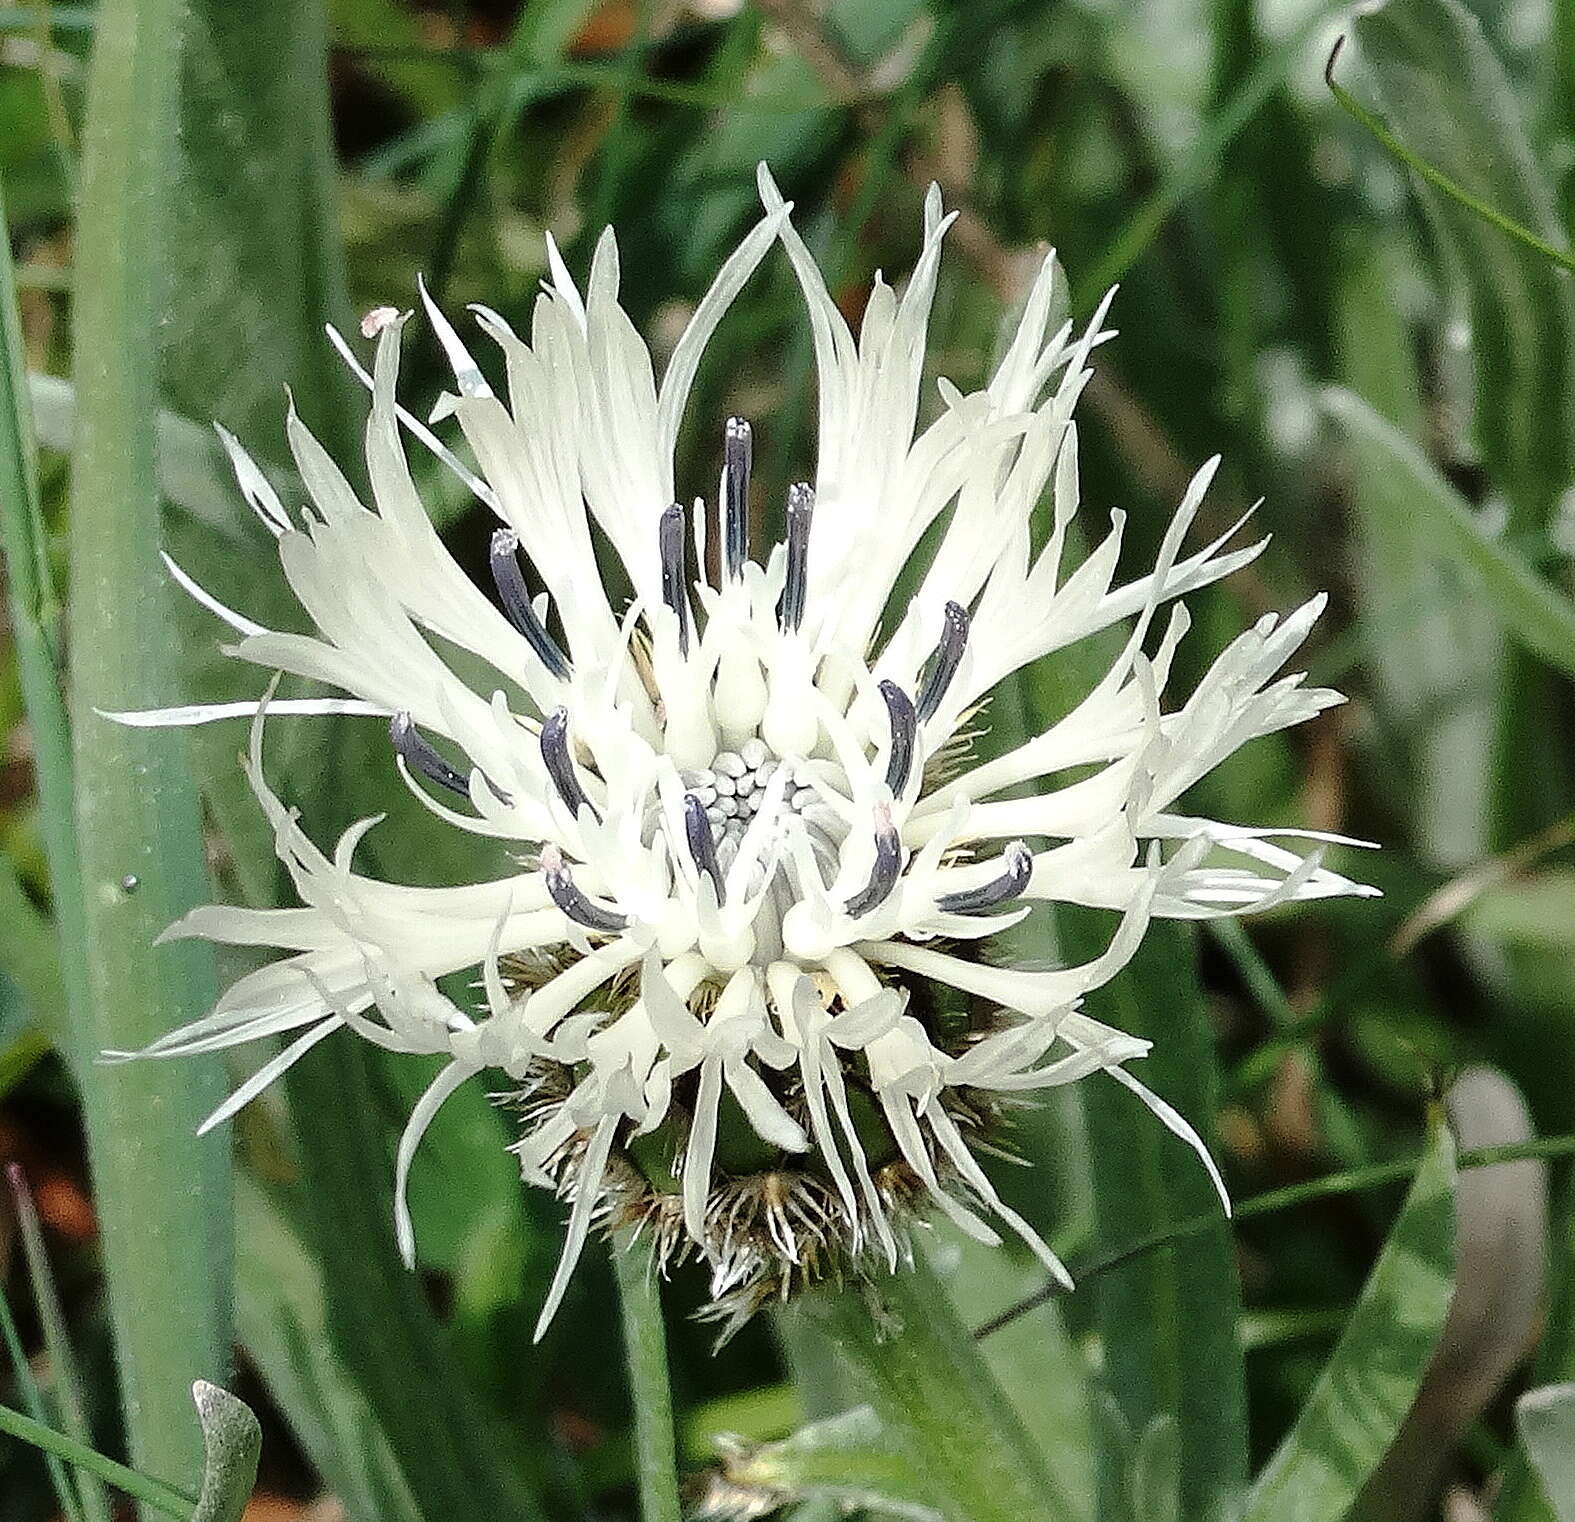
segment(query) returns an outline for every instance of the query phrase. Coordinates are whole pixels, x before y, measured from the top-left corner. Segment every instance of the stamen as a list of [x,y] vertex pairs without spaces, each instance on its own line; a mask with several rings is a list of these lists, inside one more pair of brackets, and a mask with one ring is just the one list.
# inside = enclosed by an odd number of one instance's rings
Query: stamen
[[752,462],[752,428],[747,420],[736,416],[728,419],[725,427],[722,493],[724,517],[724,559],[726,577],[737,580],[749,555],[748,530],[749,492]]
[[965,914],[993,907],[1016,897],[1026,890],[1032,874],[1032,855],[1023,841],[1019,840],[1007,845],[1003,853],[1005,869],[1000,876],[976,888],[939,896],[935,902],[941,912]]
[[687,844],[694,863],[701,873],[711,878],[720,905],[724,892],[722,875],[706,804],[698,794],[688,791],[684,797],[684,819]]
[[895,682],[883,679],[878,685],[887,708],[891,735],[891,746],[886,777],[887,785],[894,797],[900,796],[909,778],[914,757],[918,720],[915,708],[905,691]]
[[876,858],[869,882],[863,890],[845,904],[845,912],[853,919],[871,912],[884,902],[895,886],[901,873],[902,855],[900,840],[889,809],[878,804],[874,810],[876,829]]
[[560,797],[576,819],[582,808],[589,808],[594,818],[601,818],[579,783],[569,745],[568,734],[569,715],[566,708],[559,708],[541,725],[540,744],[544,764]]
[[567,916],[588,929],[605,934],[618,934],[628,926],[627,917],[615,911],[604,908],[590,900],[576,885],[559,848],[550,844],[542,850],[541,861],[546,877],[546,885],[555,905]]
[[499,529],[493,534],[490,549],[490,566],[495,585],[509,619],[525,638],[551,675],[561,681],[569,679],[570,669],[568,660],[535,611],[517,559],[519,536],[511,529]]
[[786,578],[779,606],[779,623],[785,631],[797,631],[802,621],[807,590],[807,562],[809,535],[815,502],[814,489],[807,483],[799,482],[789,488],[786,510],[787,524],[787,555]]
[[415,727],[409,712],[402,711],[394,715],[390,723],[390,740],[396,752],[410,768],[435,783],[467,799],[471,796],[468,779],[441,756]]
[[927,722],[937,711],[956,673],[964,651],[969,630],[968,612],[954,600],[945,604],[943,632],[928,662],[928,668],[921,682],[916,715],[921,723]]
[[659,523],[659,553],[661,562],[662,594],[664,603],[677,616],[680,652],[687,655],[689,647],[689,605],[685,579],[686,511],[681,503],[675,503],[663,511]]

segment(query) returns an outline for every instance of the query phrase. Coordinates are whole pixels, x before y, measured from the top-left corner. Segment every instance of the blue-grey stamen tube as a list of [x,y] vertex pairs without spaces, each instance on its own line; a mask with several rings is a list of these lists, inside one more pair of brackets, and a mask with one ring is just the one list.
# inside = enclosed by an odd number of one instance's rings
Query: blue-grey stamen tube
[[470,798],[469,780],[440,755],[415,727],[410,713],[402,711],[394,715],[390,723],[390,739],[393,747],[409,768],[436,784],[464,798]]
[[975,888],[941,896],[935,902],[941,912],[964,914],[990,908],[1017,897],[1025,891],[1032,875],[1032,855],[1022,840],[1009,843],[1003,852],[1004,870],[999,876]]
[[519,536],[511,529],[499,529],[492,536],[490,548],[490,568],[500,599],[511,622],[526,640],[551,675],[560,680],[568,680],[570,667],[566,656],[535,611],[517,559]]
[[674,503],[662,512],[659,522],[658,537],[663,601],[676,616],[678,624],[678,642],[681,653],[687,655],[689,647],[689,603],[685,579],[685,547],[687,515],[682,504]]
[[799,482],[789,488],[786,508],[787,532],[786,578],[779,605],[779,621],[782,628],[790,632],[799,630],[804,613],[807,590],[807,565],[809,536],[815,503],[815,492],[808,483]]
[[900,796],[909,779],[914,759],[918,720],[915,708],[905,691],[895,682],[883,679],[878,686],[887,708],[891,737],[891,745],[885,782],[895,798]]
[[727,420],[724,437],[724,462],[722,486],[724,529],[724,561],[726,578],[733,579],[740,577],[749,553],[748,524],[749,496],[752,462],[752,428],[747,420],[735,416]]
[[544,764],[555,787],[571,814],[577,818],[582,807],[589,807],[594,818],[601,817],[589,801],[579,781],[569,745],[568,732],[569,717],[567,709],[559,708],[543,723],[540,734],[540,746]]
[[888,811],[882,807],[876,809],[876,856],[870,879],[864,889],[845,904],[845,911],[851,918],[858,918],[878,908],[889,896],[901,873],[902,853],[898,832]]
[[945,604],[943,632],[929,660],[920,687],[916,714],[921,723],[927,722],[937,711],[958,669],[966,644],[969,628],[968,612],[954,600]]
[[548,891],[555,905],[568,917],[588,929],[602,934],[618,934],[628,926],[627,917],[615,911],[604,908],[590,900],[575,884],[569,868],[556,848],[550,848],[542,857]]
[[701,873],[711,878],[715,889],[718,904],[722,903],[724,890],[723,881],[710,821],[707,816],[705,804],[695,793],[686,793],[684,797],[684,819],[687,844],[694,863]]

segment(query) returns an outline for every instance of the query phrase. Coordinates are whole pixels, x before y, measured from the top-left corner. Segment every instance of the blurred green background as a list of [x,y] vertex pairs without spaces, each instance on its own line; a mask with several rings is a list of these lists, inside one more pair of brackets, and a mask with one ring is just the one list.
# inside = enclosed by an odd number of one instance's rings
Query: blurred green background
[[[1245,622],[1326,587],[1333,600],[1307,656],[1312,677],[1352,699],[1311,726],[1255,743],[1196,789],[1195,813],[1348,832],[1384,846],[1338,862],[1386,894],[1157,940],[1121,996],[1149,1034],[1191,1029],[1180,1086],[1214,1134],[1237,1197],[1420,1152],[1426,1099],[1468,1068],[1455,1113],[1463,1146],[1575,1132],[1575,613],[1568,599],[1575,542],[1575,301],[1566,272],[1416,178],[1335,103],[1322,69],[1350,8],[1295,0],[832,0],[832,4],[514,0],[194,0],[181,17],[172,132],[148,131],[167,186],[147,258],[158,264],[161,540],[218,597],[277,627],[299,626],[269,546],[227,476],[208,422],[221,421],[283,482],[283,386],[348,469],[359,464],[359,396],[319,330],[378,304],[411,305],[420,272],[449,311],[483,300],[524,330],[551,231],[579,274],[604,223],[618,228],[626,305],[659,356],[755,211],[754,166],[769,162],[850,317],[876,269],[900,278],[917,252],[923,189],[934,178],[964,217],[950,236],[930,342],[934,371],[976,384],[1044,246],[1059,250],[1077,316],[1119,279],[1111,342],[1081,409],[1085,526],[1128,510],[1127,566],[1147,565],[1189,474],[1216,450],[1226,459],[1197,538],[1218,533],[1253,503],[1273,545],[1249,570],[1198,597],[1180,676],[1193,677]],[[394,1260],[387,1191],[392,1142],[427,1071],[331,1041],[236,1124],[238,1389],[261,1413],[267,1438],[254,1518],[366,1519],[633,1516],[630,1421],[609,1266],[591,1254],[543,1346],[528,1337],[561,1233],[561,1207],[517,1183],[504,1118],[475,1086],[443,1111],[412,1176],[423,1271],[408,1278]],[[85,1152],[79,1082],[95,1082],[66,1010],[78,946],[52,886],[15,614],[0,603],[0,1149],[33,1183],[88,1432],[120,1451],[103,1255],[140,1250],[103,1234]],[[1575,218],[1575,3],[1400,1],[1357,27],[1337,76],[1459,187],[1561,248]],[[1484,1171],[1460,1195],[1461,1271],[1482,1309],[1445,1333],[1451,1365],[1367,1495],[1376,1516],[1542,1517],[1512,1459],[1511,1397],[1530,1379],[1575,1376],[1575,1323],[1563,1284],[1575,1228],[1562,1167]],[[74,303],[89,61],[97,8],[0,2],[0,158],[39,451],[43,573],[66,587],[76,376],[98,361]],[[1158,1256],[1237,1249],[1247,1398],[1254,1469],[1284,1434],[1337,1339],[1396,1212],[1394,1188],[1274,1212]],[[1215,1397],[1182,1355],[1135,1383],[1108,1340],[1136,1265],[1017,1321],[983,1346],[1092,1516],[1095,1458],[1141,1440],[1148,1411],[1176,1410],[1184,1447]],[[811,469],[815,401],[808,332],[785,260],[769,258],[711,345],[681,444],[678,480],[709,491],[728,413],[754,419],[759,467],[777,491]],[[765,1442],[848,1403],[813,1339],[763,1318],[713,1357],[693,1273],[665,1288],[682,1456],[703,1490],[718,1430]],[[397,785],[379,726],[280,721],[270,739],[272,781],[324,843],[354,818],[389,809],[359,859],[401,881],[452,881],[489,868],[468,836],[437,831]],[[1011,1141],[1035,1168],[999,1171],[1017,1203],[1079,1262],[1199,1208],[1185,1158],[1164,1157],[1184,1184],[1121,1221],[1099,1202],[1125,1134],[1070,1102],[1024,1116]],[[208,867],[221,896],[265,903],[281,892],[268,836],[234,765],[242,733],[222,724],[183,740],[202,790]],[[120,568],[163,654],[155,701],[256,695],[257,673],[224,662],[212,622],[162,584],[152,560]],[[978,1324],[1039,1280],[1012,1254],[982,1258],[938,1234],[935,1261],[966,1323]],[[42,1365],[50,1325],[6,1203],[0,1204],[0,1271],[23,1348]],[[414,456],[435,519],[466,562],[482,569],[491,523],[445,476]],[[33,1451],[0,1445],[0,1522],[56,1515],[48,1473]],[[427,335],[406,344],[405,401],[423,415],[443,376]],[[1063,672],[1024,684],[1021,723],[1055,706]],[[107,155],[140,134],[134,114],[100,126]],[[1129,1335],[1148,1336],[1155,1300],[1132,1291]],[[16,1372],[0,1359],[0,1402],[24,1405]]]

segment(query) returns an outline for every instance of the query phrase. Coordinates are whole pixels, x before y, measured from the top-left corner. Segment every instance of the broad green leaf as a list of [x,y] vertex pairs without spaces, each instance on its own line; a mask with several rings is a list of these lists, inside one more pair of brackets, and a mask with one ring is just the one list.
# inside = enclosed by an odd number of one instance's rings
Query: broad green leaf
[[1346,1330],[1306,1400],[1296,1422],[1253,1485],[1241,1522],[1340,1522],[1385,1453],[1410,1408],[1432,1356],[1452,1298],[1455,1251],[1455,1147],[1446,1128],[1435,1124],[1430,1142],[1395,1225],[1351,1315]]
[[[179,417],[225,422],[261,462],[282,459],[285,386],[290,386],[303,418],[355,479],[364,403],[321,330],[325,321],[345,323],[322,4],[314,0],[245,7],[207,0],[188,8],[180,67],[185,84],[173,279],[162,326],[165,406]],[[288,1319],[249,1264],[243,1280],[241,1317],[248,1334],[269,1339],[265,1366],[287,1391],[344,1390],[327,1404],[336,1418],[316,1420],[314,1454],[325,1473],[350,1479],[382,1464],[382,1447],[362,1452],[361,1428],[377,1433],[399,1477],[360,1512],[356,1522],[381,1522],[401,1507],[448,1520],[536,1516],[538,1504],[522,1476],[518,1445],[495,1440],[417,1277],[406,1272],[393,1249],[389,1120],[376,1054],[347,1034],[326,1043],[293,1069],[285,1084],[293,1132],[285,1146],[297,1182],[272,1198],[314,1265],[318,1334],[291,1338]],[[397,786],[375,727],[287,723],[269,732],[269,777],[323,842]],[[301,626],[265,531],[248,528],[248,553],[188,517],[170,515],[166,526],[177,561],[222,600],[275,627]],[[234,762],[243,738],[231,724],[195,733],[206,797],[250,901],[273,903],[282,889],[270,831]],[[178,640],[184,657],[180,691],[161,695],[166,702],[258,695],[259,673],[216,652],[224,631],[199,610],[187,610]],[[376,870],[370,849],[359,865]]]
[[[99,8],[83,152],[74,313],[79,438],[71,479],[72,685],[77,813],[86,924],[80,948],[93,1008],[81,1048],[132,1050],[200,1014],[214,995],[212,954],[202,946],[154,947],[159,932],[208,894],[197,795],[180,737],[116,726],[98,712],[173,700],[176,663],[162,615],[171,596],[157,559],[161,528],[152,431],[158,406],[158,332],[165,297],[180,121],[179,38],[183,7],[172,0],[109,0]],[[182,1063],[102,1065],[85,1074],[86,1118],[124,1407],[134,1464],[176,1482],[196,1481],[202,1458],[185,1399],[194,1379],[217,1376],[229,1365],[232,1234],[227,1154],[197,1139],[196,1128],[225,1092],[219,1062],[199,1057]]]
[[1546,1498],[1558,1522],[1575,1522],[1575,1383],[1539,1387],[1521,1397],[1515,1408],[1516,1426]]
[[842,1511],[861,1509],[918,1522],[947,1522],[950,1515],[934,1484],[934,1476],[913,1461],[870,1406],[863,1406],[807,1426],[782,1441],[756,1446],[734,1442],[723,1445],[720,1483],[703,1499],[695,1515],[702,1519],[726,1519],[758,1515],[764,1511],[815,1498],[833,1502]]
[[[1543,527],[1560,495],[1575,478],[1575,302],[1568,278],[1547,260],[1426,185],[1418,189],[1467,286],[1476,366],[1476,433],[1485,464],[1511,501],[1516,527]],[[1396,136],[1467,192],[1555,245],[1566,241],[1547,182],[1535,161],[1514,89],[1473,16],[1459,0],[1389,0],[1354,19],[1353,28]]]
[[[1095,1481],[1085,1359],[1068,1335],[1058,1302],[1051,1301],[993,1331],[978,1342],[986,1362],[1036,1446],[1058,1489],[1067,1497],[1070,1515],[1091,1520],[1095,1507]],[[938,1280],[945,1286],[965,1325],[979,1327],[1044,1284],[1043,1268],[1007,1251],[981,1244],[939,1224],[929,1260]]]
[[202,1432],[205,1454],[201,1488],[191,1522],[238,1522],[250,1499],[262,1447],[262,1430],[255,1415],[244,1402],[220,1387],[199,1379],[191,1391]]
[[943,1289],[922,1262],[912,1268],[843,1289],[825,1289],[804,1296],[792,1313],[810,1322],[838,1353],[858,1397],[871,1407],[894,1452],[911,1475],[907,1489],[920,1484],[947,1522],[1073,1522],[1078,1512],[1047,1469],[969,1333],[956,1316]]
[[1519,643],[1567,675],[1575,675],[1575,602],[1544,580],[1507,545],[1489,537],[1470,508],[1415,445],[1350,392],[1334,388],[1324,392],[1324,405],[1369,463],[1365,476],[1373,486],[1386,480],[1392,495],[1384,511],[1412,513],[1426,521],[1436,553],[1461,573]]

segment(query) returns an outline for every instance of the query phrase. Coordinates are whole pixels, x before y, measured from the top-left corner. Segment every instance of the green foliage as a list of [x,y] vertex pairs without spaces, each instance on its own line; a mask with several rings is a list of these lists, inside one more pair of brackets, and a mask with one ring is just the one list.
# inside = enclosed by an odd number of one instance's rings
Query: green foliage
[[[1575,663],[1575,294],[1540,249],[1572,246],[1575,7],[1556,0],[1541,37],[1514,6],[1394,0],[1354,18],[1336,78],[1371,118],[1354,122],[1318,79],[1332,5],[1039,6],[1024,0],[773,0],[757,7],[385,0],[109,0],[0,9],[0,164],[18,269],[0,267],[0,554],[0,1135],[56,1178],[75,1176],[75,1117],[88,1134],[99,1240],[29,1232],[27,1284],[2,1301],[0,1522],[98,1516],[98,1481],[167,1516],[192,1517],[200,1465],[191,1381],[226,1377],[233,1331],[264,1437],[263,1487],[331,1492],[353,1522],[675,1518],[681,1489],[723,1519],[774,1503],[811,1522],[854,1508],[934,1522],[1333,1522],[1351,1509],[1426,1380],[1453,1270],[1449,1139],[1436,1131],[1400,1215],[1374,1186],[1411,1176],[1425,1100],[1464,1061],[1494,1062],[1526,1093],[1553,1169],[1575,1124],[1571,694]],[[968,214],[950,237],[932,334],[936,368],[968,382],[983,373],[1036,247],[1058,245],[1077,314],[1124,282],[1083,415],[1085,533],[1128,509],[1124,571],[1148,560],[1188,473],[1217,448],[1227,457],[1199,534],[1220,531],[1256,498],[1275,543],[1248,572],[1194,597],[1178,689],[1259,612],[1332,590],[1311,672],[1353,699],[1306,731],[1259,741],[1195,789],[1194,813],[1367,835],[1383,852],[1333,863],[1385,888],[1382,902],[1306,907],[1212,935],[1164,925],[1089,1011],[1156,1043],[1134,1071],[1210,1139],[1242,1210],[1228,1222],[1191,1151],[1105,1079],[1012,1116],[996,1184],[1081,1272],[1079,1287],[970,1338],[1044,1283],[1025,1255],[935,1236],[918,1277],[812,1302],[713,1351],[688,1267],[660,1286],[592,1251],[545,1342],[530,1332],[561,1238],[562,1208],[519,1184],[507,1118],[472,1084],[438,1118],[411,1178],[421,1272],[407,1274],[391,1250],[390,1149],[426,1067],[330,1040],[237,1124],[234,1216],[226,1142],[190,1134],[223,1089],[217,1061],[106,1069],[91,1060],[199,1013],[216,984],[198,952],[150,945],[166,921],[201,897],[290,902],[225,724],[183,738],[106,726],[92,708],[254,697],[260,684],[158,571],[160,546],[227,603],[277,628],[301,618],[208,426],[234,429],[292,506],[302,498],[282,441],[283,388],[356,480],[364,401],[320,332],[375,304],[411,305],[417,273],[526,327],[550,229],[578,275],[605,220],[618,225],[630,310],[658,348],[755,209],[754,167],[765,158],[850,314],[873,271],[911,268],[928,177]],[[379,725],[278,720],[268,730],[268,777],[319,841],[380,813],[357,862],[401,882],[460,882],[508,867],[489,842],[431,829],[397,782]],[[698,380],[677,474],[694,491],[715,480],[720,418],[752,415],[767,511],[814,458],[811,352],[789,277],[769,259],[719,333]],[[1452,1479],[1497,1501],[1496,1522],[1564,1522],[1575,1336],[1575,1186],[1555,1178],[1550,1307],[1527,1397],[1493,1404],[1450,1461]],[[1102,667],[1074,650],[992,697],[990,745],[1043,724]],[[420,489],[463,564],[483,563],[488,522],[436,466],[414,459]],[[1016,952],[1072,962],[1102,950],[1111,926],[1093,914],[1022,927]],[[253,1430],[239,1411],[240,1461],[207,1471],[200,1516],[234,1518],[253,1482]],[[442,382],[440,356],[412,325],[406,401],[421,413]],[[76,755],[62,695],[68,650],[76,689]],[[73,1352],[83,1399],[58,1399]]]
[[1244,1522],[1336,1522],[1350,1512],[1367,1477],[1376,1469],[1415,1398],[1443,1326],[1453,1292],[1455,1253],[1455,1150],[1447,1131],[1439,1124],[1401,1212],[1334,1351],[1308,1395],[1297,1420],[1253,1485],[1242,1514]]

